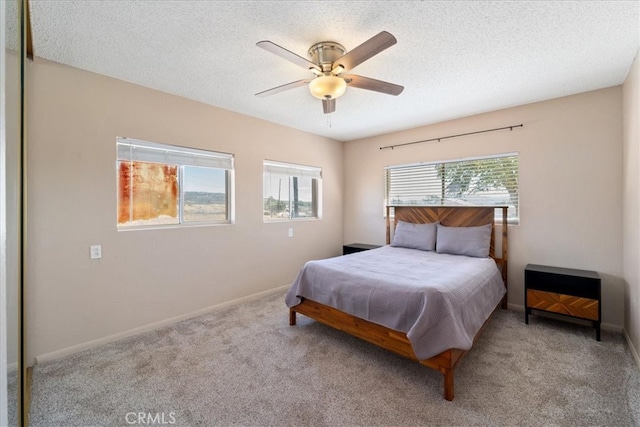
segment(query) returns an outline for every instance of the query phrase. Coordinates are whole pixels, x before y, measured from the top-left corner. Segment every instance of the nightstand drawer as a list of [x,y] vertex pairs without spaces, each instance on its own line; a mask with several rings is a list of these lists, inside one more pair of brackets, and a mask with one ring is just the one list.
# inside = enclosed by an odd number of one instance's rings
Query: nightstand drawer
[[562,274],[531,270],[526,271],[526,278],[529,285],[528,287],[543,291],[559,293],[593,299],[599,299],[599,290],[600,277],[580,276],[567,274],[565,269]]
[[527,289],[527,307],[571,316],[581,318],[598,321],[599,319],[599,302],[595,299],[584,298],[551,292]]

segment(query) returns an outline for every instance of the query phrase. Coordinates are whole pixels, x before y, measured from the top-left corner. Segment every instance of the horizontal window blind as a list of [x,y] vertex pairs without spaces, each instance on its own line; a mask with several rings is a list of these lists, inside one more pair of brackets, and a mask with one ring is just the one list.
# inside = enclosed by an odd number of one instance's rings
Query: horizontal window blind
[[264,173],[278,174],[290,176],[305,177],[315,179],[321,179],[321,168],[309,166],[304,166],[284,163],[271,161],[264,161]]
[[509,206],[509,218],[513,220],[518,218],[518,182],[519,166],[517,152],[498,156],[450,161],[393,166],[385,168],[385,205],[428,205],[451,206],[459,205],[494,206]]
[[154,163],[206,167],[216,168],[229,170],[233,170],[233,155],[229,154],[210,151],[179,147],[120,137],[117,137],[117,160],[122,161],[136,161]]

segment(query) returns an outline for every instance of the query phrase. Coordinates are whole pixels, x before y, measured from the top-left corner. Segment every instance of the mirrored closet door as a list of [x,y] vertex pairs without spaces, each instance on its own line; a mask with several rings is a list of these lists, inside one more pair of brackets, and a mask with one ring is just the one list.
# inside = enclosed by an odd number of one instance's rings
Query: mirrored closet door
[[21,237],[22,233],[22,184],[22,114],[24,51],[22,18],[25,1],[19,0],[0,1],[1,31],[1,40],[4,47],[1,54],[0,83],[2,94],[0,98],[0,227],[0,351],[0,425],[18,426],[24,424],[23,411],[23,380],[21,315],[22,285]]

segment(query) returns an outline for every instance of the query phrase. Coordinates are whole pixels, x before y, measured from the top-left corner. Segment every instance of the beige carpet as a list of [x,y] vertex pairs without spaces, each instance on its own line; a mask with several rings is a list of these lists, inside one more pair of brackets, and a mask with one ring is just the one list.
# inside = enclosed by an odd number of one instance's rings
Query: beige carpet
[[464,357],[456,372],[456,396],[453,402],[443,400],[441,374],[300,316],[297,327],[289,327],[283,292],[217,312],[35,367],[33,379],[31,418],[32,426],[128,426],[131,421],[183,426],[287,425],[348,426],[478,425],[529,426],[621,426],[640,425],[640,373],[621,334],[603,331],[601,342],[595,341],[593,329],[534,316],[527,327],[521,313],[498,311],[472,350]]

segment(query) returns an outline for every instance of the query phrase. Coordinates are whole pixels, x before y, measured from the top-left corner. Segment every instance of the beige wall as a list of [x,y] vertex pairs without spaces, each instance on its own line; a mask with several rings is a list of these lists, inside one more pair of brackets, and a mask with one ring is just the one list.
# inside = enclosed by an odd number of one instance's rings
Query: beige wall
[[[342,242],[384,243],[382,167],[388,165],[515,152],[520,154],[521,225],[510,227],[510,306],[520,308],[523,298],[523,269],[527,262],[597,270],[603,278],[603,320],[608,327],[622,328],[623,324],[638,347],[639,338],[638,230],[638,123],[625,120],[625,166],[624,207],[633,209],[624,221],[626,308],[624,301],[622,216],[623,196],[623,88],[616,87],[480,115],[343,144],[231,112],[43,60],[29,65],[29,175],[27,328],[29,357],[59,354],[193,312],[290,283],[305,260],[339,255]],[[115,139],[116,135],[228,152],[236,154],[236,221],[235,225],[120,232],[116,231]],[[263,158],[319,166],[324,168],[322,221],[264,224],[261,215]],[[379,151],[380,146],[521,123],[524,128]],[[638,60],[624,87],[624,117],[638,117]],[[102,244],[103,259],[89,260],[89,245]],[[287,238],[287,228],[294,227],[294,238]]]
[[[620,86],[611,88],[503,110],[372,138],[347,142],[345,146],[344,242],[385,243],[385,226],[382,213],[383,193],[383,166],[441,160],[514,152],[519,152],[521,224],[509,229],[509,302],[515,309],[523,306],[523,270],[527,263],[554,265],[598,271],[603,279],[603,321],[608,328],[622,329],[624,315],[622,265],[622,91]],[[525,127],[512,130],[464,137],[388,150],[379,150],[382,146],[511,125],[521,124]]]
[[623,188],[623,236],[625,295],[625,311],[624,326],[637,362],[640,366],[640,221],[640,119],[640,59],[637,55],[631,69],[623,86],[623,139],[624,143]]
[[[80,70],[37,59],[26,71],[29,85],[28,250],[27,330],[29,358],[81,348],[87,343],[243,297],[290,284],[305,260],[340,255],[343,233],[342,143]],[[235,225],[118,232],[116,228],[116,205],[115,136],[235,153]],[[262,161],[266,159],[313,165],[323,167],[323,220],[264,224],[262,218]],[[89,260],[89,246],[102,244],[103,259]],[[288,227],[294,228],[294,237],[287,238]],[[283,301],[283,322],[288,315]]]

